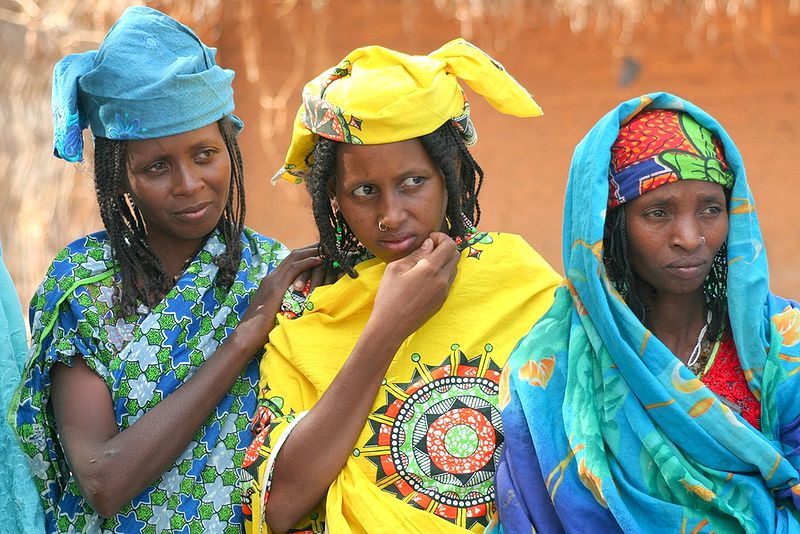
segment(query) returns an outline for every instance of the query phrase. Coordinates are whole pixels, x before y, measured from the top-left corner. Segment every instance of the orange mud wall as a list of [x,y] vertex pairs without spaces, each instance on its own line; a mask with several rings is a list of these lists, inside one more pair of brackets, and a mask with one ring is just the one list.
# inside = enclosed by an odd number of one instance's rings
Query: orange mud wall
[[[472,152],[487,174],[480,200],[482,211],[481,229],[520,233],[561,272],[560,238],[564,189],[573,148],[598,119],[620,101],[648,92],[662,90],[680,95],[707,110],[723,124],[741,150],[756,201],[770,262],[773,291],[800,299],[800,228],[797,217],[800,202],[800,176],[792,166],[800,137],[800,16],[792,16],[771,4],[752,13],[746,31],[721,17],[715,39],[691,34],[675,12],[657,14],[651,23],[638,26],[629,44],[623,46],[613,22],[603,34],[589,29],[575,35],[564,18],[547,21],[525,6],[466,25],[429,2],[396,2],[331,0],[317,11],[306,1],[290,7],[273,2],[226,3],[218,43],[221,63],[237,70],[235,83],[237,111],[247,123],[241,140],[246,164],[248,224],[294,247],[316,240],[305,188],[282,182],[273,187],[268,180],[282,162],[303,82],[338,62],[352,48],[375,43],[412,53],[424,54],[466,31],[470,39],[498,59],[532,93],[545,111],[544,117],[524,120],[499,114],[474,92],[469,95],[480,140]],[[619,82],[624,56],[633,58],[640,66],[639,75],[625,88]]]

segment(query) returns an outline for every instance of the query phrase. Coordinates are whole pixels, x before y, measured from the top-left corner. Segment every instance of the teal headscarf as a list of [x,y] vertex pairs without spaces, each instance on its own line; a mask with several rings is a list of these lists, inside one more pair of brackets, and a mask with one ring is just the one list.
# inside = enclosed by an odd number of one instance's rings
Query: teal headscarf
[[[143,6],[135,6],[127,9],[112,27],[99,49],[67,56],[56,64],[53,77],[52,108],[54,123],[54,155],[68,161],[80,161],[83,157],[82,130],[89,126],[95,136],[118,140],[156,138],[183,133],[208,125],[233,112],[234,106],[232,83],[234,71],[218,67],[215,62],[216,49],[206,47],[191,29],[159,11]],[[239,130],[243,125],[237,117],[230,116]]]
[[[554,532],[573,531],[665,533],[800,532],[800,312],[800,304],[769,293],[767,258],[741,156],[725,130],[703,110],[680,98],[662,92],[626,101],[603,117],[576,148],[567,188],[563,232],[565,284],[557,290],[554,304],[513,351],[501,382],[501,401],[506,443],[496,481],[499,516],[505,532]],[[610,149],[619,135],[620,126],[643,109],[683,110],[719,139],[735,179],[731,192],[727,241],[729,322],[748,389],[761,401],[760,431],[734,412],[684,366],[635,316],[606,276],[602,260],[604,228],[608,201]]]

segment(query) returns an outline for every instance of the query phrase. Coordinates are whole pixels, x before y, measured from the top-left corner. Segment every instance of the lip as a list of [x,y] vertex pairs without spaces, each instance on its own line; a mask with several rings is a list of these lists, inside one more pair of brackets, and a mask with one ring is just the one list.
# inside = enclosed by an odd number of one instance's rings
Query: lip
[[673,262],[666,266],[668,269],[679,277],[687,279],[693,279],[701,276],[705,276],[707,262],[701,259],[692,258],[688,259],[684,259]]
[[402,252],[412,252],[416,239],[416,234],[404,233],[403,234],[387,235],[377,241],[382,247],[395,253]]
[[211,200],[193,205],[176,212],[175,215],[182,220],[191,221],[202,219],[209,209],[212,203]]

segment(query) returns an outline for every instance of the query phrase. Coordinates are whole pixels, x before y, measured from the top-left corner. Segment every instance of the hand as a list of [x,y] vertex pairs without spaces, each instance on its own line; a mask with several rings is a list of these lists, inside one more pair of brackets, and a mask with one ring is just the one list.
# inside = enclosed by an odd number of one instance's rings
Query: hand
[[[343,274],[343,271],[330,267],[327,262],[323,262],[318,265],[299,274],[292,285],[292,289],[299,292],[306,289],[305,294],[308,294],[318,286],[334,284]],[[319,245],[309,245],[310,247]]]
[[303,286],[310,277],[313,285],[315,280],[324,280],[325,276],[324,269],[320,270],[322,259],[319,253],[318,245],[314,244],[293,250],[276,268],[263,279],[256,293],[252,296],[250,304],[236,331],[238,336],[254,354],[267,343],[269,333],[275,325],[275,318],[280,309],[284,295],[288,288],[299,280],[303,280]]
[[421,247],[404,258],[388,264],[377,293],[370,322],[391,330],[404,339],[419,328],[440,309],[447,297],[451,285],[457,273],[457,266],[460,255],[454,242],[446,233],[434,232],[423,243]]

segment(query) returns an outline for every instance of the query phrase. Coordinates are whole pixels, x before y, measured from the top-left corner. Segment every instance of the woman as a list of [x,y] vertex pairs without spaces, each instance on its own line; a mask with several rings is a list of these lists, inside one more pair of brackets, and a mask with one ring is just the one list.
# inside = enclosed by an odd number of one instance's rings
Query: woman
[[47,531],[175,531],[239,532],[242,516],[236,473],[249,438],[246,422],[255,414],[259,363],[253,357],[265,343],[283,294],[300,271],[321,264],[315,246],[291,254],[276,268],[286,253],[281,245],[244,227],[243,165],[236,138],[242,125],[233,112],[232,72],[215,65],[215,51],[204,46],[190,28],[153,9],[136,6],[125,11],[97,50],[66,57],[55,66],[54,81],[55,154],[71,162],[82,159],[82,129],[88,125],[94,135],[95,185],[105,230],[77,240],[57,255],[31,305],[32,349],[16,404],[16,429],[32,467],[45,512]]
[[502,436],[496,404],[498,374],[516,340],[524,331],[524,316],[541,314],[550,304],[558,276],[519,236],[477,232],[472,226],[479,214],[477,195],[484,174],[466,149],[476,138],[459,80],[463,79],[500,111],[520,116],[541,114],[528,93],[486,54],[463,40],[455,40],[427,56],[411,56],[376,46],[359,49],[306,85],[285,167],[278,175],[307,183],[325,257],[348,274],[332,285],[318,288],[305,299],[301,294],[270,336],[262,366],[262,404],[254,422],[255,439],[246,457],[245,505],[249,507],[255,530],[318,532],[480,532],[493,514],[494,489],[492,481]]
[[767,263],[754,206],[739,153],[723,128],[700,108],[669,94],[658,93],[627,101],[604,117],[577,147],[568,184],[563,240],[566,278],[551,309],[514,350],[504,377],[503,412],[507,441],[497,479],[500,522],[505,532],[619,531],[630,532],[800,532],[797,505],[800,493],[796,448],[800,445],[800,385],[796,370],[800,356],[800,310],[797,303],[768,292]]

